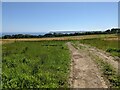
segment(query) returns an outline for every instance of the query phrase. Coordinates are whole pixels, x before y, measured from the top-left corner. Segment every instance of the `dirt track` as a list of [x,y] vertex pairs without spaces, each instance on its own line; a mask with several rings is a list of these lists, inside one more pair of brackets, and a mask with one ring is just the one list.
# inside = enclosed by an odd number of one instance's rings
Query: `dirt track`
[[82,44],[78,44],[81,46],[85,47],[86,51],[87,49],[88,51],[89,52],[93,55],[98,57],[103,60],[103,61],[109,63],[117,72],[118,70],[118,62],[120,58],[116,57],[116,58],[112,56],[108,53],[105,52],[105,51],[98,49],[97,48],[86,45]]
[[80,50],[79,50],[73,46],[69,41],[67,44],[71,52],[72,58],[71,68],[70,81],[70,87],[73,88],[106,88],[108,87],[100,72],[100,71],[97,66],[91,58],[89,54],[90,53],[88,53],[82,49]]

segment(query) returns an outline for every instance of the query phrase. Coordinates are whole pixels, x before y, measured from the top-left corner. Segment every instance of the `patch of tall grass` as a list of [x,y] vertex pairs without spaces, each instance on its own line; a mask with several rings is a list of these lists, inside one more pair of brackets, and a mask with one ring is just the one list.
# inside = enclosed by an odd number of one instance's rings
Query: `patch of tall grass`
[[55,88],[68,87],[68,82],[69,68],[70,62],[69,51],[65,43],[65,41],[43,41],[39,42],[17,42],[6,44],[4,44],[2,50],[3,50],[2,55],[3,56],[2,61],[2,87],[5,88],[45,88]]

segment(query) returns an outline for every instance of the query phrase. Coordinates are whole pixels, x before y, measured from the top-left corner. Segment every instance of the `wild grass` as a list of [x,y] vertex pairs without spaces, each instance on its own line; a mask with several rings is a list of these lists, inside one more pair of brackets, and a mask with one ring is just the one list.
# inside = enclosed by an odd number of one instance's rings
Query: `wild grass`
[[80,43],[87,44],[91,45],[92,46],[96,47],[105,51],[111,53],[112,56],[119,56],[120,49],[119,48],[119,41],[115,40],[105,40],[102,38],[94,38],[90,39],[86,39],[80,40]]
[[69,69],[70,62],[69,51],[66,45],[65,46],[65,41],[45,41],[37,42],[32,41],[34,42],[17,42],[6,44],[4,44],[2,50],[3,50],[2,55],[3,56],[2,61],[2,87],[5,88],[55,88],[68,87],[68,83]]
[[93,59],[98,65],[102,72],[104,76],[109,82],[111,85],[108,85],[112,88],[120,88],[120,74],[119,76],[118,72],[115,71],[113,67],[113,66],[108,63],[104,61],[98,57],[91,54],[90,54]]

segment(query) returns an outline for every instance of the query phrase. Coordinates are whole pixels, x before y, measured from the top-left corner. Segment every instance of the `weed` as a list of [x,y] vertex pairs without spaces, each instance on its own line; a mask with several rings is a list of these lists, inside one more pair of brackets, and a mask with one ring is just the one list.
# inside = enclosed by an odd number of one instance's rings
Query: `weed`
[[67,80],[68,82],[69,64],[70,60],[69,55],[69,51],[65,43],[65,41],[43,41],[39,42],[20,42],[5,44],[3,46],[3,53],[2,72],[2,80],[3,82],[2,87],[5,88],[16,88],[14,89],[23,88],[54,88],[67,87],[68,85]]

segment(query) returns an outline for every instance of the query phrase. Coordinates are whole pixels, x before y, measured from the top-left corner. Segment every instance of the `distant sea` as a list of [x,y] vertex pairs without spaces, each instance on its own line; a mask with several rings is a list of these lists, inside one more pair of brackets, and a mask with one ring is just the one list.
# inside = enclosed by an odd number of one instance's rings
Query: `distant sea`
[[24,34],[35,35],[43,35],[47,33],[45,32],[2,32],[4,33],[0,33],[0,37],[6,35],[10,35],[21,34],[26,35]]

